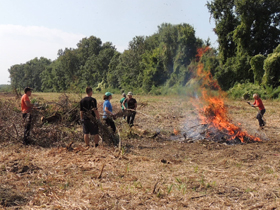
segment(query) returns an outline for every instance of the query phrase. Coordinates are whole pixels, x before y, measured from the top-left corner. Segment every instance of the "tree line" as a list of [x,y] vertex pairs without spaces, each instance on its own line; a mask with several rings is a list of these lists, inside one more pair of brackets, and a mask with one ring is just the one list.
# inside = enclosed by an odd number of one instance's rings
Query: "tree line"
[[195,31],[193,27],[188,24],[173,25],[165,23],[158,27],[158,31],[154,34],[146,37],[142,36],[136,36],[129,43],[128,49],[122,53],[118,52],[111,42],[102,43],[101,39],[94,36],[82,39],[77,45],[75,49],[69,48],[58,50],[58,56],[56,60],[52,61],[46,58],[36,58],[23,64],[15,65],[9,69],[11,81],[11,85],[15,88],[23,88],[27,86],[33,87],[37,91],[53,91],[58,92],[67,90],[73,88],[83,89],[87,86],[95,87],[99,91],[107,88],[136,90],[148,93],[154,88],[164,85],[171,87],[175,85],[184,85],[187,81],[190,75],[189,65],[195,57],[197,48],[202,47],[203,41],[195,36]]
[[[211,45],[210,40],[204,41],[196,36],[194,28],[187,23],[175,25],[164,23],[158,27],[158,31],[150,36],[136,36],[129,43],[128,49],[122,53],[118,52],[111,42],[102,43],[101,39],[93,36],[80,40],[75,49],[60,49],[56,60],[52,61],[46,58],[36,58],[23,64],[15,65],[9,69],[12,88],[23,88],[27,86],[33,87],[37,91],[53,91],[58,92],[73,89],[82,89],[86,86],[93,86],[99,91],[107,89],[130,90],[145,93],[161,93],[164,88],[169,90],[175,87],[184,87],[193,75],[195,71],[196,55],[198,48]],[[241,84],[255,85],[267,93],[271,93],[279,87],[280,83],[280,29],[280,7],[279,0],[213,0],[206,3],[211,18],[215,21],[214,31],[218,37],[218,49],[212,49],[205,54],[202,59],[206,70],[210,70],[219,83],[222,89],[231,92]],[[279,96],[274,93],[274,97]]]

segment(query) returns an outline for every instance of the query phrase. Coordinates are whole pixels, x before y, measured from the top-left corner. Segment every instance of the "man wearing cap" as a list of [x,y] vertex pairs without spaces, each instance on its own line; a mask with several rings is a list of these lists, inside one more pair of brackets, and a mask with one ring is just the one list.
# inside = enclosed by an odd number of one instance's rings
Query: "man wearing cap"
[[[128,98],[124,100],[123,105],[125,108],[126,109],[128,110],[127,118],[127,122],[131,128],[133,125],[133,123],[135,118],[137,105],[137,101],[133,98],[132,99],[133,94],[132,92],[128,92],[127,97],[128,95]],[[127,104],[127,109],[125,106],[125,104]]]
[[24,133],[23,144],[28,145],[26,144],[30,144],[30,140],[28,139],[30,135],[31,125],[31,121],[32,117],[31,115],[31,111],[33,107],[33,103],[32,105],[29,98],[31,95],[31,93],[32,89],[28,87],[27,86],[24,90],[25,94],[22,96],[21,100],[21,104],[22,116],[24,120],[25,124],[24,127]]
[[98,122],[100,119],[97,107],[97,103],[96,99],[92,97],[93,92],[91,87],[87,87],[86,90],[86,92],[87,96],[80,101],[80,115],[81,121],[83,125],[84,141],[85,139],[86,146],[89,146],[89,134],[94,135],[95,148],[96,147],[98,146],[99,139],[98,132],[98,126],[97,122],[93,122],[91,121],[91,117],[95,117]]

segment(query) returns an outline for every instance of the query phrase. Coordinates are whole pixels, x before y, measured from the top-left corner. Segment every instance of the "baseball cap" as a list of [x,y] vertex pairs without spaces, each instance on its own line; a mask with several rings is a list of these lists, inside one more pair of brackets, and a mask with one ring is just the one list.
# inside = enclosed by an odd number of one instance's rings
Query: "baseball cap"
[[128,95],[133,95],[133,93],[132,92],[128,92],[127,96]]
[[107,97],[113,95],[112,93],[108,92],[105,93],[105,94]]
[[24,90],[25,93],[29,92],[27,91],[32,91],[33,89],[29,87],[26,87]]

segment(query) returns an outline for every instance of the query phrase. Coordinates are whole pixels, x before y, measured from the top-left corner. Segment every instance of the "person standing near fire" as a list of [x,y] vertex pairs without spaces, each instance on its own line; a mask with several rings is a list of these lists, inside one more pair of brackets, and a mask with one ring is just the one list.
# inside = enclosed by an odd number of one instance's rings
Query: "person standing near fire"
[[21,97],[21,106],[22,116],[24,120],[24,133],[23,144],[26,145],[30,144],[31,142],[31,140],[29,139],[31,127],[31,121],[32,117],[31,112],[34,105],[32,104],[31,103],[29,97],[31,96],[32,88],[28,87],[27,86],[24,90],[25,94]]
[[259,111],[256,117],[258,119],[260,128],[260,129],[264,128],[262,127],[265,126],[265,121],[263,120],[263,116],[266,110],[263,104],[261,99],[258,94],[255,93],[253,96],[253,97],[255,100],[255,101],[252,105],[250,102],[246,102],[253,107],[258,107],[259,109]]
[[99,142],[98,127],[98,126],[97,122],[93,122],[89,119],[92,117],[95,117],[97,121],[100,121],[100,118],[97,107],[97,103],[96,99],[92,97],[93,92],[91,87],[87,87],[86,90],[86,92],[87,96],[80,101],[80,118],[83,125],[84,140],[86,144],[86,146],[89,146],[89,138],[90,140],[89,134],[93,135],[94,137],[94,141],[95,145],[93,146],[97,147]]
[[[128,111],[127,116],[127,122],[131,128],[133,125],[136,113],[137,106],[137,102],[133,97],[132,98],[133,94],[132,92],[128,92],[128,95],[127,93],[128,98],[123,101],[123,103],[124,109]],[[125,104],[127,104],[127,107],[125,107]]]

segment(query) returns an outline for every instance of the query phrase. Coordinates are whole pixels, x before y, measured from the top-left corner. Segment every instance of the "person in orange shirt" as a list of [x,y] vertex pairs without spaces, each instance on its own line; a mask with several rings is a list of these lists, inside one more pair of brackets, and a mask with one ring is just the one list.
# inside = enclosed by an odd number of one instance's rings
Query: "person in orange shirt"
[[33,107],[33,103],[32,105],[29,98],[31,95],[31,93],[32,89],[28,87],[27,86],[24,90],[25,94],[22,96],[21,100],[21,104],[22,116],[25,122],[24,131],[24,133],[23,144],[27,145],[30,144],[30,139],[29,139],[31,127],[31,121],[32,117],[31,115],[31,111]]
[[263,120],[263,116],[266,110],[263,104],[261,99],[258,94],[254,94],[253,97],[255,100],[256,101],[252,104],[251,105],[249,101],[248,103],[253,107],[257,107],[259,108],[259,112],[256,117],[258,119],[260,128],[262,129],[264,125],[265,127],[265,121]]

